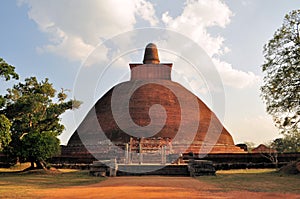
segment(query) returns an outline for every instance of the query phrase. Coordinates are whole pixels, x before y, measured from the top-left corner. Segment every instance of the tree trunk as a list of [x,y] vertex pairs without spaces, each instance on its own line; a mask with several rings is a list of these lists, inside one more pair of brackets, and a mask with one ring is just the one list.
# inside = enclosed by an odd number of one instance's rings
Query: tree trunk
[[33,157],[29,157],[29,160],[31,164],[29,168],[27,169],[32,170],[35,168],[34,161],[35,163],[35,161]]
[[31,160],[31,164],[30,169],[34,169],[34,162],[35,161]]
[[275,157],[275,165],[277,171],[278,169],[278,154],[276,152]]
[[36,161],[37,169],[42,169],[47,170],[45,163],[46,162],[40,161]]

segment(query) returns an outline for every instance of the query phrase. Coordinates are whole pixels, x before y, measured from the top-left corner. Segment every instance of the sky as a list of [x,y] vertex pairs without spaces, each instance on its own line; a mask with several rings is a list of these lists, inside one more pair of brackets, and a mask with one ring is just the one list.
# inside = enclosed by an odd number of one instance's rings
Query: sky
[[[62,143],[66,144],[69,138],[92,106],[105,92],[118,83],[129,79],[129,62],[137,63],[142,61],[143,49],[148,42],[155,42],[159,48],[161,61],[174,63],[172,79],[182,84],[205,102],[216,114],[233,137],[235,143],[252,142],[256,144],[266,143],[280,136],[274,125],[272,119],[265,111],[265,107],[260,96],[260,88],[263,78],[261,67],[264,61],[262,51],[264,45],[281,25],[285,14],[294,9],[299,9],[299,1],[269,0],[188,0],[184,1],[174,0],[159,1],[155,0],[115,0],[105,1],[55,0],[51,1],[41,0],[3,0],[0,9],[0,22],[1,26],[0,37],[0,56],[10,64],[15,66],[21,80],[31,76],[36,76],[40,80],[48,77],[58,91],[62,88],[69,89],[69,96],[84,102],[79,110],[65,113],[62,117],[62,122],[66,129],[60,137]],[[16,81],[7,82],[0,80],[0,94],[5,94],[5,90],[13,85]]]

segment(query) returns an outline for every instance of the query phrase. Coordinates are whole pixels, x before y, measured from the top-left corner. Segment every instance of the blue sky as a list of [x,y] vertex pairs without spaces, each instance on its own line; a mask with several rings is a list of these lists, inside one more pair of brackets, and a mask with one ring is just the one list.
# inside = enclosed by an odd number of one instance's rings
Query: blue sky
[[[225,98],[224,106],[221,111],[213,105],[211,98],[213,91],[208,92],[203,83],[187,68],[180,67],[182,60],[174,59],[166,53],[161,53],[161,59],[174,62],[174,69],[178,76],[174,75],[174,80],[190,87],[192,91],[210,106],[222,120],[224,125],[232,135],[236,143],[250,141],[257,144],[267,142],[279,136],[270,116],[265,113],[265,107],[259,96],[259,89],[263,76],[260,67],[263,62],[262,50],[263,46],[272,36],[276,29],[280,27],[285,14],[294,9],[299,9],[299,1],[295,0],[288,1],[280,0],[243,0],[239,1],[231,0],[213,0],[185,1],[174,0],[156,1],[152,0],[102,1],[56,0],[52,1],[36,0],[21,0],[17,1],[3,0],[0,15],[1,29],[0,46],[0,57],[4,58],[7,62],[15,66],[22,80],[30,76],[36,76],[41,80],[47,76],[58,91],[61,88],[72,89],[70,96],[75,95],[74,91],[80,72],[88,70],[87,61],[92,60],[91,56],[87,57],[95,48],[105,53],[102,61],[117,53],[109,51],[108,45],[97,45],[103,42],[112,41],[119,35],[125,35],[131,33],[137,33],[136,28],[151,28],[156,27],[178,32],[197,44],[203,49],[211,59],[222,80]],[[84,104],[81,109],[77,111],[80,115],[85,115],[91,105],[107,90],[115,84],[128,78],[128,62],[141,62],[142,51],[138,50],[128,56],[115,56],[115,66],[106,72],[107,83],[96,86],[98,92],[94,95],[94,99],[84,99]],[[65,144],[79,123],[73,119],[73,114],[69,112],[63,115],[62,121],[66,126],[66,130],[60,138]],[[176,45],[176,41],[163,41],[158,41],[158,47],[174,50]],[[6,82],[0,80],[0,93],[4,94],[6,88],[10,87],[14,82]],[[121,44],[132,49],[137,49],[137,46],[131,44],[129,40]],[[86,85],[90,85],[93,81],[89,77],[84,80]],[[215,78],[207,76],[203,80]],[[96,70],[103,70],[100,65]],[[164,42],[169,42],[167,46]]]

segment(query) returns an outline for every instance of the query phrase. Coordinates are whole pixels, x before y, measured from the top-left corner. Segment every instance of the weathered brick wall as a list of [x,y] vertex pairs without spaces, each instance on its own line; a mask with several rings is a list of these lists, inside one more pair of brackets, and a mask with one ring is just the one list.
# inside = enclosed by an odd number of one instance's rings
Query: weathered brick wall
[[131,72],[131,80],[147,80],[152,79],[150,80],[157,79],[171,80],[171,70],[172,64],[165,65],[163,64],[130,64]]

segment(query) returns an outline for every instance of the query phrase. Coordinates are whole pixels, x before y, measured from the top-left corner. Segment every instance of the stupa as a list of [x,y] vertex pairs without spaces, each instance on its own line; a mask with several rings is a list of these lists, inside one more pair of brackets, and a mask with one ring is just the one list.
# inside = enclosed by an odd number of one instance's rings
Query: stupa
[[224,127],[216,116],[198,97],[178,83],[171,80],[172,63],[160,63],[157,47],[151,43],[146,46],[143,63],[141,64],[130,64],[131,76],[130,81],[124,82],[117,85],[112,88],[98,100],[77,129],[71,137],[66,147],[62,148],[62,156],[77,157],[94,157],[98,154],[105,154],[111,153],[112,145],[123,150],[130,148],[130,151],[138,151],[143,150],[144,153],[152,153],[159,150],[163,147],[167,147],[167,154],[180,154],[193,152],[194,154],[205,153],[243,153],[244,151],[235,145],[232,137]]

